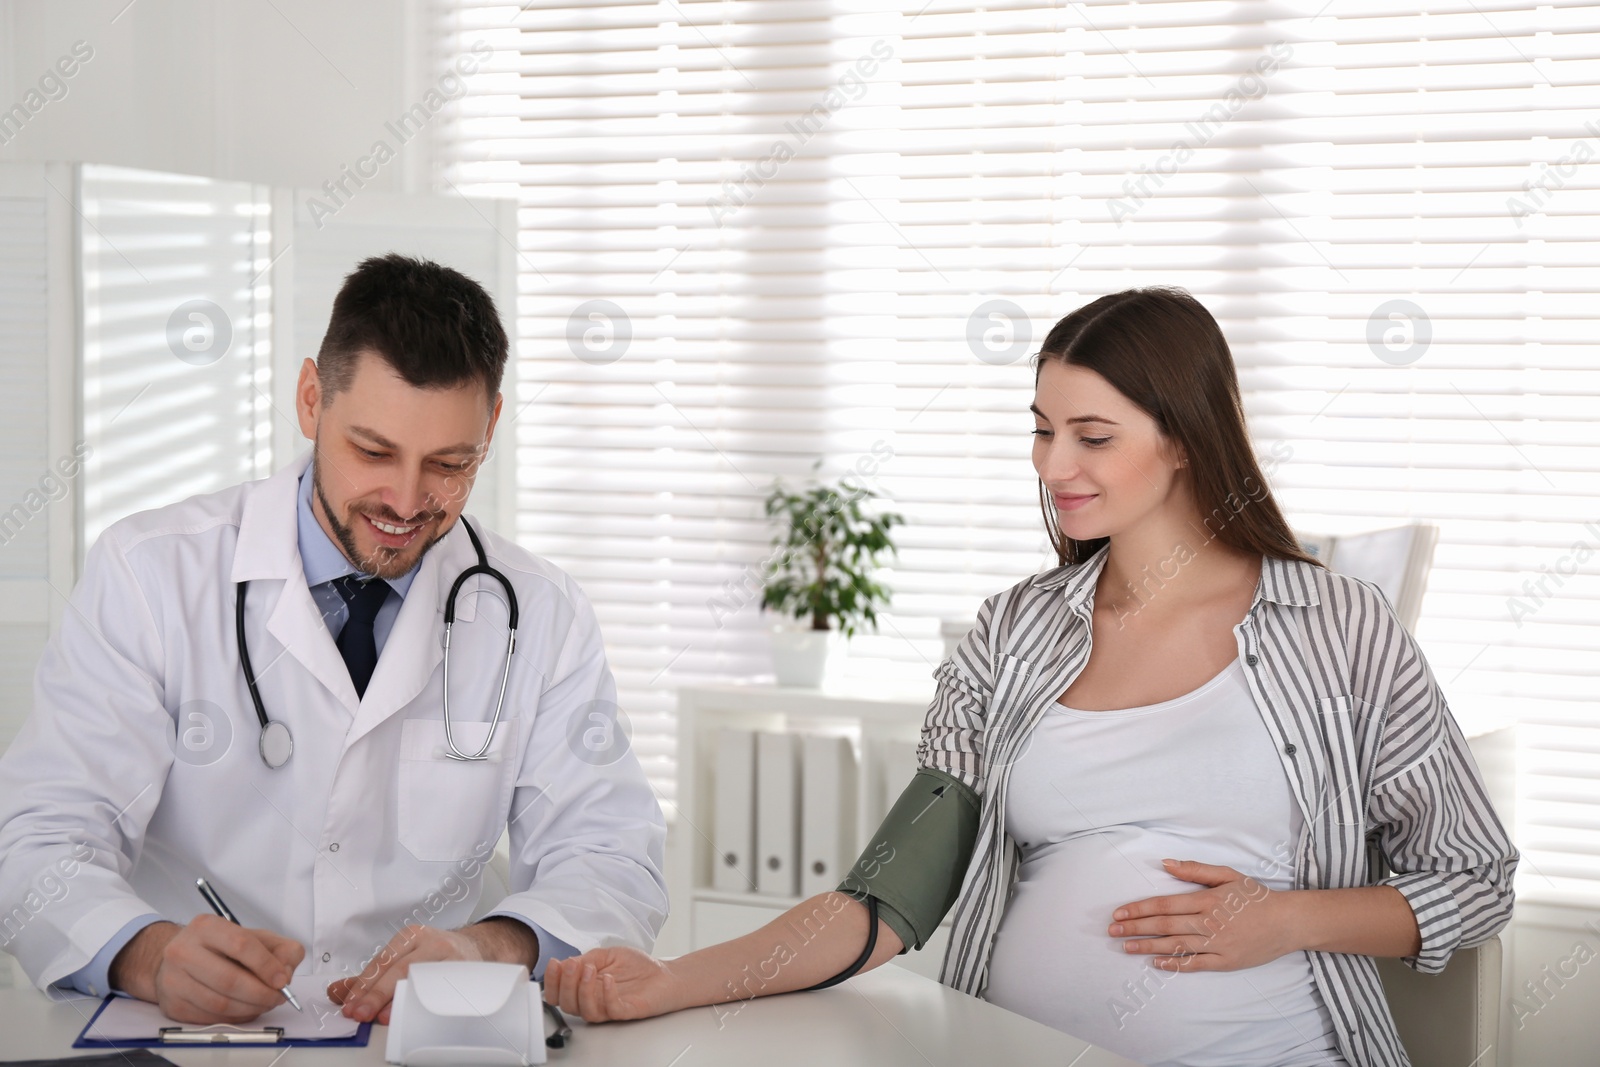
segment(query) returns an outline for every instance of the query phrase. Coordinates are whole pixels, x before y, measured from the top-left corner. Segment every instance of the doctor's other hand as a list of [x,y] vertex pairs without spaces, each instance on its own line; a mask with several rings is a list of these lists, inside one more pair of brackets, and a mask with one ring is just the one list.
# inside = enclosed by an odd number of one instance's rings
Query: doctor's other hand
[[522,963],[532,969],[539,954],[538,940],[531,928],[514,919],[495,916],[455,931],[414,924],[405,927],[367,963],[359,976],[334,980],[325,990],[330,1000],[343,1006],[342,1015],[357,1020],[389,1025],[392,1001],[398,982],[406,977],[411,963],[456,960]]
[[114,958],[109,977],[113,988],[158,1005],[174,1021],[199,1024],[224,1023],[243,1024],[286,1001],[279,989],[288,984],[306,954],[302,944],[265,929],[247,928],[213,915],[201,914],[185,926],[163,921],[144,927]]
[[693,999],[684,995],[684,984],[672,969],[672,964],[633,948],[620,946],[595,949],[575,957],[547,962],[544,978],[544,999],[567,1014],[579,1016],[589,1023],[640,1019],[676,1011],[691,1005]]

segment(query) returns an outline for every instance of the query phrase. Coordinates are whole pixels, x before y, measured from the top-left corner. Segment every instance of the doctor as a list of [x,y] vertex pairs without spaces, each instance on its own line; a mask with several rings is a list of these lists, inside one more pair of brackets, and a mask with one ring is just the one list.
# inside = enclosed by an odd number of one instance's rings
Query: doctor
[[[319,975],[346,1016],[386,1023],[395,985],[413,961],[475,958],[526,963],[538,977],[548,960],[611,944],[650,949],[666,915],[662,813],[616,719],[615,688],[591,606],[565,573],[461,514],[503,407],[499,389],[508,344],[491,299],[474,281],[439,265],[392,255],[365,261],[344,281],[316,362],[306,360],[296,390],[297,419],[313,450],[275,476],[132,516],[110,527],[92,547],[63,623],[38,665],[33,710],[0,764],[0,941],[40,989],[57,982],[100,996],[113,989],[155,1003],[183,1023],[246,1022],[279,1003],[291,974]],[[442,647],[446,600],[457,577],[480,561],[467,522],[491,564],[506,576],[519,604],[515,650],[503,675],[511,613],[504,588],[482,572],[466,578],[458,594],[447,662]],[[486,860],[509,826],[511,895],[471,926]],[[205,876],[241,923],[214,918],[195,886]],[[264,731],[242,671],[241,637],[270,726]]]

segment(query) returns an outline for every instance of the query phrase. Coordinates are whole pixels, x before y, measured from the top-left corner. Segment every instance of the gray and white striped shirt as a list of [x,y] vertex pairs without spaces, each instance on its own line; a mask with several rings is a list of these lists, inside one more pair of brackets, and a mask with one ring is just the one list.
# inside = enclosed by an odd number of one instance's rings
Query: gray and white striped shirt
[[[1484,942],[1505,926],[1511,915],[1517,851],[1493,810],[1465,740],[1419,648],[1375,585],[1303,562],[1264,558],[1255,598],[1235,633],[1249,686],[1306,824],[1293,856],[1297,888],[1336,888],[1369,885],[1367,842],[1371,834],[1394,874],[1376,883],[1393,885],[1410,903],[1421,931],[1421,951],[1405,961],[1423,973],[1439,973],[1456,949]],[[957,903],[940,981],[973,995],[983,995],[996,931],[1017,876],[1020,850],[1004,831],[1008,777],[1041,716],[1081,672],[1089,657],[1094,589],[1109,550],[1103,547],[1084,563],[1045,571],[985,601],[974,628],[934,673],[939,686],[922,731],[918,762],[959,778],[982,796],[978,838]],[[1355,1067],[1391,1067],[1408,1064],[1372,957],[1310,951],[1315,986],[1330,1011],[1343,1055]]]

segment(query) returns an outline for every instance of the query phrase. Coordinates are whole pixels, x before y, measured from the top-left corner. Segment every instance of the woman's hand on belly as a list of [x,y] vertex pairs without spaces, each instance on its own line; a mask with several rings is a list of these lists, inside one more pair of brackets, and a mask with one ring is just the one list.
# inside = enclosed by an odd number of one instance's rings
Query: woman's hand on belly
[[1273,891],[1261,882],[1232,868],[1189,861],[1163,860],[1166,871],[1176,878],[1208,887],[1191,893],[1145,898],[1116,908],[1108,931],[1112,937],[1128,938],[1123,944],[1127,953],[1152,955],[1154,966],[1173,971],[1230,971],[1260,966],[1301,947],[1294,940],[1293,891]]

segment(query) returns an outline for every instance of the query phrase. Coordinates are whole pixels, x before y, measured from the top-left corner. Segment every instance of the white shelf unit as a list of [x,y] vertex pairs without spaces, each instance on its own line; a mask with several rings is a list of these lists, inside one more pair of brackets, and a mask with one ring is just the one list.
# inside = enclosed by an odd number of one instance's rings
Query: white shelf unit
[[[716,730],[727,728],[793,732],[850,738],[857,758],[856,855],[882,819],[881,796],[891,805],[908,782],[884,782],[882,741],[916,742],[933,692],[931,684],[926,688],[871,691],[857,685],[845,691],[734,685],[678,689],[678,812],[670,839],[667,876],[680,944],[687,952],[752,932],[801,902],[803,898],[717,890],[713,885]],[[897,957],[894,963],[937,980],[948,938],[948,919],[923,948]]]

